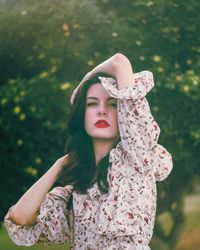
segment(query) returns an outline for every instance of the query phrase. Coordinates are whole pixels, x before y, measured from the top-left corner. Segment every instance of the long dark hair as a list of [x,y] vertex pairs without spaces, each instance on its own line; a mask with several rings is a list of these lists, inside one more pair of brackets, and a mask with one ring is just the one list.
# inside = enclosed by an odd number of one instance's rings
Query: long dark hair
[[[73,185],[73,189],[81,193],[85,193],[89,187],[91,187],[96,181],[99,188],[102,193],[108,193],[109,185],[107,180],[107,176],[109,164],[109,153],[104,157],[100,161],[96,167],[95,156],[91,137],[86,133],[84,125],[85,114],[86,104],[86,97],[89,87],[95,83],[99,83],[98,75],[99,76],[111,77],[101,73],[93,77],[86,82],[84,84],[79,90],[74,101],[71,111],[68,118],[68,137],[66,145],[66,154],[68,154],[68,163],[64,168],[60,178],[60,182],[65,185]],[[116,146],[118,141],[116,141],[112,147],[112,148]]]

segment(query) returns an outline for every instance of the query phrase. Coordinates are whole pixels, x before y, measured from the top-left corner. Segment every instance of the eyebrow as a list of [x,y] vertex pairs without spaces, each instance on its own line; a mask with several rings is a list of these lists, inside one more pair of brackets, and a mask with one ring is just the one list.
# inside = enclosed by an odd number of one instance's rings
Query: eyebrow
[[[91,99],[94,100],[99,100],[99,98],[95,97],[88,97],[87,100]],[[106,100],[116,100],[114,99],[116,98],[110,97]]]

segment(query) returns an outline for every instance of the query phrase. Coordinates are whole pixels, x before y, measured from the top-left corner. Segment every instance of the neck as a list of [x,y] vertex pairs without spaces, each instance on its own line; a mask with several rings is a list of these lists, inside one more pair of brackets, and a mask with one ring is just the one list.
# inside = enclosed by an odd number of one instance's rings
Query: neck
[[109,152],[112,146],[113,141],[109,140],[107,140],[93,139],[93,145],[95,154],[95,158],[96,164],[97,165],[102,158]]

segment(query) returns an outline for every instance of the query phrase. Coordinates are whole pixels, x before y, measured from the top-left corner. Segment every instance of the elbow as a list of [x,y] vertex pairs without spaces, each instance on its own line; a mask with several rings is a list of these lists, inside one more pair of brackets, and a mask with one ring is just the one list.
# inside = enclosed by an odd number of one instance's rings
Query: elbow
[[36,220],[37,216],[33,216],[30,218],[29,216],[28,218],[24,215],[20,213],[18,213],[13,207],[9,213],[9,217],[10,221],[17,225],[22,226],[30,226],[36,223]]
[[116,53],[113,57],[113,67],[116,72],[117,72],[124,69],[124,68],[128,68],[130,67],[131,69],[131,64],[129,60],[126,56],[121,53]]
[[114,62],[116,63],[120,63],[129,62],[128,58],[124,55],[121,53],[116,53],[114,56]]
[[16,212],[14,208],[10,211],[9,216],[9,218],[12,223],[13,221],[13,223],[21,226],[25,226],[27,225],[27,221],[22,217],[24,216],[22,216],[18,213]]

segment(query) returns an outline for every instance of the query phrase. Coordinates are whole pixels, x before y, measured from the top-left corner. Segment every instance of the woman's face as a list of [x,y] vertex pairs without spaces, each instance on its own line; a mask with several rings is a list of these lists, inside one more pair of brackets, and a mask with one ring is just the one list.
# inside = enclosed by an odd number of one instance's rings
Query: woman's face
[[88,134],[90,136],[94,139],[98,139],[109,140],[113,141],[117,138],[119,134],[117,116],[117,100],[109,96],[110,95],[106,92],[101,83],[95,83],[89,87],[86,97],[86,101],[85,122],[85,127],[86,131]]

